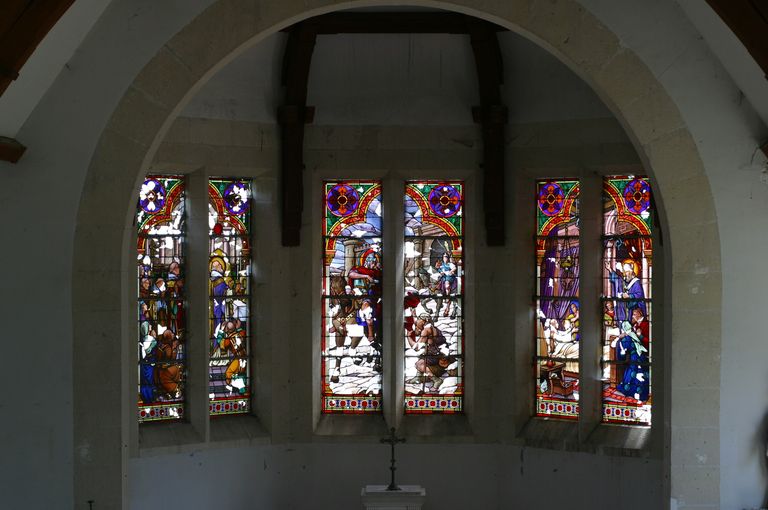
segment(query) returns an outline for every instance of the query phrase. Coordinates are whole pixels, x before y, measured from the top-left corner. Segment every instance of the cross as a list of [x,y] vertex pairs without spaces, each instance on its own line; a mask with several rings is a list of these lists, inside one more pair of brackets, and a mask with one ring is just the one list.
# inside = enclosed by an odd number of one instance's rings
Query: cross
[[394,426],[390,430],[390,435],[386,438],[380,439],[381,443],[387,443],[391,445],[391,464],[390,468],[391,474],[391,482],[387,489],[389,491],[395,491],[400,489],[395,483],[395,473],[396,469],[395,464],[395,443],[403,443],[407,440],[404,438],[400,438],[396,437],[395,430]]

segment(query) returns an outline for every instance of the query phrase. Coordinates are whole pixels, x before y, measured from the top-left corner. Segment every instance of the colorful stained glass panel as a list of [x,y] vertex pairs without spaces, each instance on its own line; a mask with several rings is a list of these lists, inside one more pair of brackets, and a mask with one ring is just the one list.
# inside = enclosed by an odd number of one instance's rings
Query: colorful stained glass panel
[[184,387],[186,375],[185,361],[186,339],[184,276],[185,260],[185,190],[183,176],[147,176],[140,188],[136,219],[137,226],[138,328],[139,333],[138,344],[138,421],[145,422],[182,419],[184,413]]
[[464,186],[462,181],[420,181],[405,183],[405,206],[404,273],[405,297],[404,307],[405,413],[449,413],[463,411],[464,375],[463,331],[464,277],[463,236]]
[[225,178],[210,179],[208,188],[209,206],[209,328],[210,348],[209,371],[209,411],[212,416],[216,416],[247,413],[250,408],[251,387],[249,349],[251,331],[253,327],[250,310],[251,298],[251,251],[250,233],[251,187],[249,181]]
[[323,232],[322,337],[322,412],[327,413],[364,413],[381,411],[382,362],[381,320],[382,316],[382,224],[381,183],[377,181],[337,181],[324,181],[323,210]]
[[652,323],[651,319],[652,265],[652,196],[648,178],[640,176],[611,176],[603,180],[603,270],[602,299],[603,319],[602,323],[603,421],[609,423],[651,425],[651,377]]
[[536,182],[536,290],[535,329],[536,359],[534,372],[536,391],[536,416],[570,419],[578,419],[580,330],[579,275],[580,270],[579,181],[566,179],[558,180],[549,179]]

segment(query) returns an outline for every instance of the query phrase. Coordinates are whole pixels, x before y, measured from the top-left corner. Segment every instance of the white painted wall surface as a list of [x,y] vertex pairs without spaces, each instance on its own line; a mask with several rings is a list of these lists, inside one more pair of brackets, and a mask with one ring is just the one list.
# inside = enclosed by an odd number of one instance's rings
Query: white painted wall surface
[[[0,163],[0,223],[7,234],[0,256],[2,266],[15,269],[5,278],[0,295],[0,323],[4,324],[3,345],[4,368],[0,373],[2,388],[12,388],[0,404],[0,435],[3,439],[3,452],[0,456],[0,490],[5,508],[72,508],[72,339],[71,280],[74,225],[84,177],[99,136],[122,94],[144,64],[153,56],[161,45],[199,13],[212,0],[187,0],[183,2],[157,2],[153,0],[117,0],[112,3],[42,99],[17,135],[29,148],[19,164]],[[86,446],[74,454],[89,455]],[[75,508],[88,508],[83,500]],[[98,402],[94,402],[93,412],[98,414]]]
[[[479,104],[477,79],[474,59],[468,36],[440,34],[389,34],[361,35],[340,34],[318,36],[309,77],[308,104],[316,108],[314,125],[473,125],[471,107]],[[499,39],[504,61],[503,99],[510,109],[510,121],[523,123],[606,117],[612,115],[590,88],[549,53],[514,32],[499,32]],[[286,35],[279,32],[245,52],[211,79],[184,109],[183,116],[261,122],[275,122],[275,111],[280,99],[281,64]]]

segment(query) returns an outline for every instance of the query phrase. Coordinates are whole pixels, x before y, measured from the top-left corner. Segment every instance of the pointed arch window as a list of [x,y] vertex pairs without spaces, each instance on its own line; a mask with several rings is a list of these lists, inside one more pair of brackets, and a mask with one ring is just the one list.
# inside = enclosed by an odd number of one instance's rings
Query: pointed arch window
[[652,239],[652,201],[651,188],[647,177],[627,175],[605,177],[603,183],[603,266],[602,293],[603,315],[602,326],[604,343],[602,359],[603,373],[603,422],[610,423],[651,425],[652,295],[653,244]]
[[142,182],[136,216],[137,229],[138,325],[138,418],[140,422],[179,420],[184,414],[186,367],[186,345],[185,294],[184,284],[186,223],[185,218],[185,184],[182,176],[164,176],[150,175]]
[[404,272],[405,300],[404,304],[405,350],[404,384],[405,388],[405,410],[406,414],[427,413],[455,413],[463,410],[464,336],[463,320],[464,274],[463,250],[464,230],[464,186],[462,181],[427,181],[411,181],[405,184],[404,207]]
[[322,220],[323,244],[322,308],[322,412],[327,413],[368,413],[381,411],[382,395],[382,340],[381,329],[383,313],[382,290],[383,265],[382,260],[382,186],[380,181],[336,180],[323,182],[324,195]]
[[209,283],[209,328],[210,347],[209,370],[209,411],[212,416],[249,413],[250,407],[251,386],[250,379],[249,341],[253,327],[251,315],[251,244],[250,240],[251,216],[251,187],[249,181],[227,178],[211,178],[208,185]]
[[577,419],[579,414],[580,321],[579,282],[580,264],[579,181],[570,179],[549,180],[537,180],[536,207],[536,339],[536,416]]

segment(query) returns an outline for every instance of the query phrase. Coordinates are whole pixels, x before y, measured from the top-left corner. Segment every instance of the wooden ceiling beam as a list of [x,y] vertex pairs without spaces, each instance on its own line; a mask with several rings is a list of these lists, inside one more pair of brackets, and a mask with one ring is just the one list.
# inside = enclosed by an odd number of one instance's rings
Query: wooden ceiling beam
[[503,82],[503,59],[496,32],[491,24],[475,19],[468,19],[470,39],[475,59],[479,89],[480,105],[473,108],[473,116],[481,125],[483,141],[483,182],[483,202],[487,246],[503,246],[505,242],[505,133],[509,109],[503,103],[501,93]]
[[17,79],[23,66],[42,40],[75,0],[2,0],[4,5],[0,9],[0,61],[0,96],[4,92],[13,80]]
[[282,246],[298,246],[300,242],[300,233],[304,196],[303,175],[304,165],[303,154],[304,124],[312,120],[314,110],[306,106],[309,72],[316,39],[315,27],[303,22],[291,28],[285,50],[282,73],[282,81],[285,91],[283,106],[278,107],[277,117],[281,132],[281,172],[280,187],[282,226]]
[[708,4],[722,19],[740,40],[763,71],[764,75],[768,80],[768,4],[763,0],[707,0]]
[[6,161],[12,163],[17,163],[26,150],[26,147],[14,139],[0,136],[0,161]]

